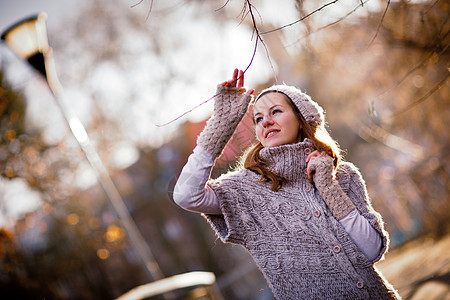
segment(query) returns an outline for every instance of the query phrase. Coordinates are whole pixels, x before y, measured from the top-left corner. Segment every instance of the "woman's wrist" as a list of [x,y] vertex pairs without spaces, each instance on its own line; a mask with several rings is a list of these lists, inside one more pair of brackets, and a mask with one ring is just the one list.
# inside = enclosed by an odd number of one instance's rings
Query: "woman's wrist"
[[332,158],[325,154],[321,154],[321,155],[311,160],[308,166],[314,174],[313,176],[313,180],[317,189],[335,217],[340,220],[349,214],[356,207],[342,189],[339,183],[335,177],[335,172]]
[[329,184],[323,185],[322,184],[321,188],[318,187],[319,192],[327,205],[336,219],[340,220],[347,216],[351,212],[356,209],[356,207],[349,197],[345,193],[342,189],[337,180],[332,180]]

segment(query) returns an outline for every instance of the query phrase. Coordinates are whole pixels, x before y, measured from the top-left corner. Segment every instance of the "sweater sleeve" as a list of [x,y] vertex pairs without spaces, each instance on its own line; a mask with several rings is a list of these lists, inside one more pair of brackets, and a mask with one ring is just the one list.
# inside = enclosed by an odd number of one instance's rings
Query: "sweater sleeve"
[[[215,188],[220,192],[224,184],[223,179],[228,177],[226,174],[215,180],[210,179],[211,170],[215,160],[212,154],[211,154],[200,146],[197,146],[191,154],[178,179],[175,186],[173,196],[174,202],[185,210],[202,213],[202,215],[210,224],[222,241],[242,244],[244,240],[242,231],[245,226],[238,214],[235,213],[236,210],[242,211],[241,207],[237,208],[238,204],[228,198],[222,193],[221,202]],[[239,190],[233,189],[230,192],[232,200],[238,198],[239,194]]]
[[175,186],[173,197],[176,204],[186,210],[201,213],[205,213],[215,215],[221,214],[219,203],[216,195],[212,189],[206,183],[210,176],[211,170],[214,164],[215,157],[198,145],[190,156],[179,177]]
[[389,235],[385,230],[383,221],[380,214],[373,209],[366,187],[365,182],[360,172],[353,164],[347,162],[342,164],[337,175],[339,181],[344,190],[355,205],[358,212],[378,234],[381,240],[380,250],[375,258],[372,258],[372,263],[380,260],[388,250],[389,242]]
[[229,87],[225,87],[219,84],[214,99],[214,104],[213,115],[207,122],[206,126],[200,134],[197,140],[197,145],[200,146],[215,157],[219,157],[241,120],[247,111],[248,105],[253,96],[246,93],[246,88]]
[[374,229],[364,217],[360,215],[356,209],[351,212],[345,217],[339,221],[349,235],[353,241],[358,247],[363,254],[371,261],[375,260],[380,253],[382,242],[380,234]]

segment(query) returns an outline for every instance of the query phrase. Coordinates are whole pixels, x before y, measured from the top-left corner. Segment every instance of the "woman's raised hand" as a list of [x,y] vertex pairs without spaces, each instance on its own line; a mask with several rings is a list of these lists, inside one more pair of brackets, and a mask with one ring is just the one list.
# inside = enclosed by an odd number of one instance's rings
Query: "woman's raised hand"
[[204,129],[197,139],[197,144],[207,151],[215,157],[219,157],[229,140],[247,111],[250,102],[253,97],[254,88],[247,92],[244,86],[244,71],[235,69],[231,80],[220,83],[217,87],[216,95],[214,97],[214,102],[213,115],[208,121]]
[[[240,88],[244,87],[244,72],[241,70],[239,70],[236,68],[233,73],[233,76],[231,80],[225,81],[221,83],[222,86],[227,87],[235,87]],[[255,90],[254,89],[250,89],[247,93],[248,95],[252,95],[253,94]]]

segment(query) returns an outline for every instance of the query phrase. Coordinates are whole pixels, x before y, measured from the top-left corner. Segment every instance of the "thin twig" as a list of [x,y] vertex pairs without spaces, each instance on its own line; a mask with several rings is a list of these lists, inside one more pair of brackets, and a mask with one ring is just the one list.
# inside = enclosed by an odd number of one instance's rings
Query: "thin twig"
[[258,45],[258,43],[260,40],[265,49],[267,54],[268,54],[268,50],[262,38],[256,23],[255,17],[253,11],[254,6],[250,3],[250,0],[246,0],[246,1],[248,5],[249,14],[250,14],[253,26],[253,35],[256,35],[255,44],[252,57],[249,64],[245,70],[244,73],[247,71],[252,64],[254,59],[255,58]]
[[268,61],[273,72],[275,73],[274,68],[274,67],[270,58],[269,50],[268,49],[257,26],[254,13],[253,8],[257,11],[256,12],[260,18],[261,21],[263,19],[262,18],[259,12],[250,2],[250,0],[247,0],[251,17],[252,18],[252,22],[254,29],[254,33],[256,33],[256,40],[254,52],[251,60],[252,62],[256,54],[258,39],[262,44],[265,50]]
[[[377,98],[381,97],[392,90],[397,87],[407,78],[415,71],[425,65],[426,62],[436,55],[440,55],[441,53],[445,53],[450,46],[450,45],[446,45],[442,50],[438,51],[440,44],[437,44],[434,48],[429,51],[428,55],[424,56],[422,60],[415,65],[414,67],[409,70],[394,84],[383,92],[378,95]],[[450,32],[450,30],[449,30],[442,36],[440,36],[440,32],[436,35],[435,39],[430,43],[432,44],[439,39],[444,40]],[[448,19],[448,18],[447,19],[444,23],[444,26]],[[442,30],[443,26],[442,26],[440,31]]]
[[358,9],[361,7],[370,0],[364,0],[366,1],[361,0],[360,3],[360,4],[350,11],[345,15],[337,20],[319,28],[316,30],[310,33],[309,35],[318,31],[325,29],[334,25],[340,22],[348,17],[352,14]]
[[153,4],[154,0],[151,0],[150,5],[150,7],[146,18],[146,22],[149,18],[150,16],[151,11],[152,13]]
[[[435,51],[431,51],[430,53],[412,68],[405,73],[398,81],[386,90],[378,95],[377,98],[379,98],[397,87],[416,70],[424,66],[426,62],[432,58],[436,53]],[[449,47],[450,45],[447,45],[444,49],[436,54],[439,54],[445,52]],[[434,49],[436,49],[440,46],[438,46]]]
[[[256,36],[255,42],[253,50],[252,56],[249,63],[245,69],[243,70],[243,74],[236,79],[237,80],[246,73],[253,63],[254,59],[256,55],[259,43],[260,42],[262,43],[266,51],[267,55],[269,55],[268,50],[262,38],[258,28],[256,22],[253,9],[256,8],[251,4],[250,0],[245,0],[246,5],[241,12],[244,16],[250,15],[251,17],[253,28],[253,36]],[[168,125],[176,121],[198,108],[215,98],[219,94],[216,94],[211,97],[192,108],[166,123],[162,124],[154,124],[158,127],[163,127]],[[270,63],[273,70],[273,66],[271,62]]]
[[219,94],[215,94],[215,95],[206,100],[199,104],[189,110],[178,116],[170,121],[163,124],[155,124],[155,126],[159,127],[163,127],[168,125],[178,120],[191,112],[205,104],[211,100]]
[[[168,122],[163,124],[154,124],[158,127],[163,127],[168,125],[178,120],[191,112],[207,103],[214,98],[220,94],[216,94],[199,104],[185,112]],[[253,62],[254,58],[256,55],[256,53],[258,45],[258,38],[255,43],[255,44],[252,57],[249,64],[248,65],[244,70],[242,75],[237,78],[236,81],[239,80],[240,77],[244,75],[247,70],[249,69]]]
[[227,0],[224,5],[223,5],[214,11],[217,12],[220,10],[221,10],[226,7],[230,0]]
[[136,6],[141,4],[144,0],[140,0],[139,2],[130,6],[132,8],[136,7]]
[[244,22],[246,17],[250,14],[250,10],[247,10],[245,4],[244,6],[240,13],[241,17],[241,19],[239,23],[240,26],[243,22]]
[[[154,0],[150,0],[150,7],[146,18],[146,22],[148,20],[152,11]],[[139,2],[131,6],[131,8],[137,7],[136,6],[141,4],[144,0],[140,0]]]
[[406,112],[412,108],[426,100],[428,98],[438,90],[439,90],[448,78],[449,77],[449,73],[447,72],[446,76],[431,89],[423,96],[417,100],[409,104],[408,106],[392,115],[388,118],[386,119],[391,119],[397,117],[397,116]]
[[387,3],[387,4],[381,19],[378,25],[376,32],[374,36],[371,40],[368,46],[369,48],[372,43],[373,43],[376,38],[378,34],[385,17],[390,4],[390,0],[388,0]]
[[292,26],[300,22],[309,17],[315,13],[330,5],[334,4],[340,0],[335,0],[325,4],[317,9],[313,11],[301,18],[293,22],[282,26],[278,28],[263,32],[259,33],[262,35],[263,35],[277,31],[284,29],[284,28]]
[[423,11],[422,15],[428,14],[428,12],[441,0],[437,0],[432,4],[431,4],[429,8],[424,12]]
[[329,27],[333,26],[338,23],[345,19],[355,12],[357,9],[361,7],[370,0],[364,0],[366,1],[361,0],[362,2],[353,9],[347,13],[347,14],[335,21],[321,27],[311,32],[307,33],[307,34],[288,45],[285,46],[287,47],[291,46],[294,44],[299,42],[309,36],[320,31]]

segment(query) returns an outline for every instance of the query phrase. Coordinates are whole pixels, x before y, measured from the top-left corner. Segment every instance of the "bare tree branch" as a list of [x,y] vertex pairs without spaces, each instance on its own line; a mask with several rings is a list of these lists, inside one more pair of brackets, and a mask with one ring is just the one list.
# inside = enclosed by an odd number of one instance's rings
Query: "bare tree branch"
[[[260,32],[256,22],[254,10],[258,11],[257,10],[250,0],[245,0],[245,5],[241,12],[244,18],[249,15],[250,15],[253,28],[253,37],[255,37],[255,42],[252,55],[249,63],[243,71],[243,76],[252,65],[258,49],[259,42],[261,42],[264,47],[269,58],[269,62],[273,70],[274,69],[272,64],[270,60],[268,49],[263,40]],[[211,97],[192,108],[166,123],[162,124],[154,124],[158,127],[163,127],[168,125],[178,120],[191,112],[196,109],[200,107],[216,97],[218,95],[216,94]],[[241,23],[244,21],[242,19]],[[240,77],[236,78],[239,79]],[[258,14],[259,16],[259,11]]]
[[408,111],[417,105],[421,103],[427,99],[444,85],[449,76],[449,72],[448,71],[445,77],[440,81],[431,89],[424,95],[422,97],[411,103],[406,107],[405,108],[398,111],[386,119],[391,119],[399,116],[399,115],[404,113]]
[[428,12],[441,0],[437,0],[432,4],[431,4],[429,8],[425,12],[421,13],[421,17],[424,17],[422,16],[428,14]]
[[361,0],[361,3],[354,8],[345,15],[337,20],[321,27],[313,31],[308,33],[289,45],[287,45],[287,47],[291,46],[294,44],[299,42],[307,37],[311,36],[313,34],[330,27],[333,26],[347,18],[351,15],[358,9],[361,7],[370,0],[364,0],[366,1]]
[[[260,40],[265,47],[264,41],[263,40],[258,29],[253,11],[254,6],[251,4],[250,0],[246,0],[247,5],[248,9],[248,14],[250,14],[252,22],[253,28],[253,35],[256,35],[255,44],[255,45],[252,57],[249,64],[245,70],[244,69],[244,73],[248,70],[252,63],[256,54],[258,43]],[[267,51],[268,51],[266,47],[265,48],[266,50]]]
[[133,8],[136,7],[136,6],[141,4],[144,0],[141,0],[135,4],[134,4],[129,7]]
[[[428,51],[428,54],[421,59],[414,67],[409,70],[394,84],[383,92],[379,94],[376,98],[380,98],[387,93],[398,87],[402,82],[418,69],[424,66],[428,60],[429,60],[435,56],[433,55],[441,55],[441,54],[446,52],[450,45],[446,45],[444,48],[440,49],[441,48],[441,44],[437,43],[436,46]],[[436,36],[434,40],[431,44],[435,44],[434,41],[444,40],[450,32],[450,30],[446,32],[443,36],[440,36],[440,32],[442,31],[443,25],[440,31]],[[447,22],[448,18],[447,16],[446,22],[445,20],[444,24]]]
[[368,48],[373,43],[376,38],[378,34],[385,17],[390,4],[390,0],[388,0],[387,3],[386,7],[383,14],[378,26],[376,32],[374,36],[369,43]]
[[277,31],[281,30],[288,27],[292,26],[304,20],[314,14],[318,12],[324,8],[333,4],[337,3],[340,0],[334,0],[330,2],[325,4],[317,9],[313,11],[301,18],[293,22],[282,26],[278,28],[263,32],[261,32],[261,35],[263,35]]
[[231,0],[227,0],[222,6],[215,10],[215,12],[217,12],[225,8],[229,2]]
[[[377,98],[379,98],[396,88],[407,78],[417,70],[425,65],[425,63],[433,57],[436,53],[435,51],[431,51],[428,55],[419,62],[412,68],[405,73],[398,81],[386,90],[377,96]],[[447,45],[446,47],[439,52],[437,52],[438,55],[446,51],[450,46],[450,45]],[[436,51],[438,47],[437,45],[436,49]]]
[[[150,5],[148,13],[146,18],[146,22],[148,20],[152,10],[153,6],[153,4],[154,0],[150,0]],[[137,3],[132,5],[131,8],[133,8],[141,4],[144,0],[141,0]]]
[[197,105],[185,112],[173,119],[163,124],[155,124],[156,127],[163,127],[168,125],[180,119],[193,111],[198,108],[202,106],[217,96],[219,94],[216,94],[211,97]]

